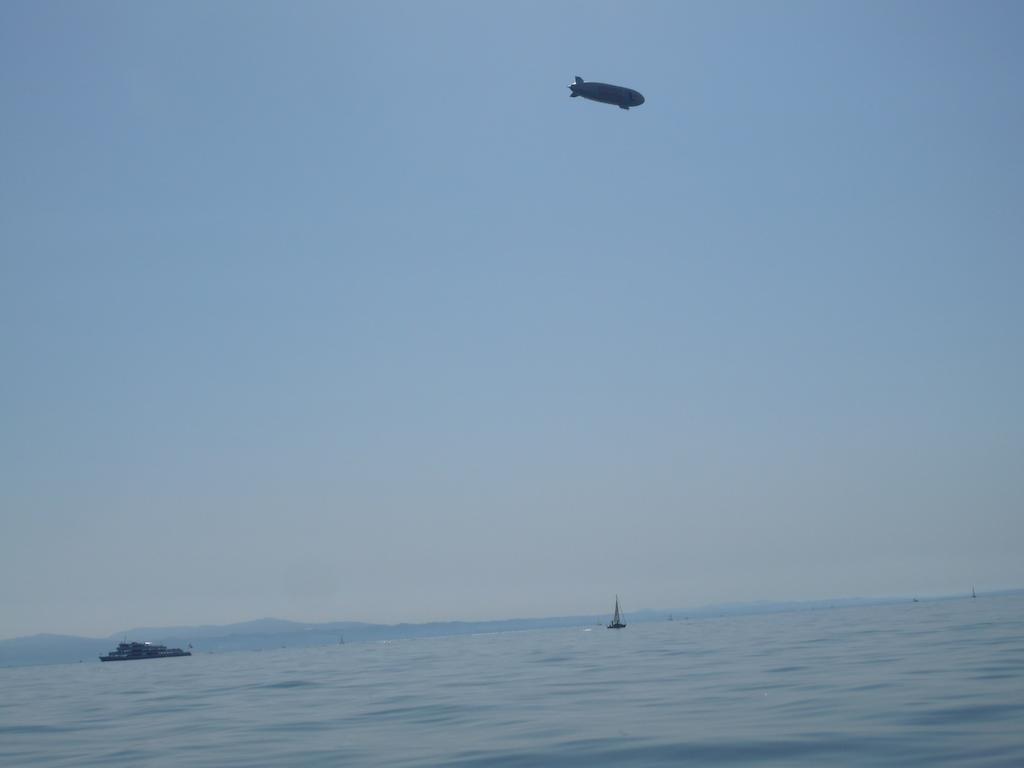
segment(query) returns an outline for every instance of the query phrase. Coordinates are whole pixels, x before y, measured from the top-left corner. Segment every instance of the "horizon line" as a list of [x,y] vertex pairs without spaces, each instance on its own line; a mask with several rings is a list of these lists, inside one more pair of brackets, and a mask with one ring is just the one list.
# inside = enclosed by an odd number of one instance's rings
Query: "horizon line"
[[[422,626],[434,624],[477,624],[544,621],[566,619],[591,619],[605,615],[605,612],[592,613],[572,613],[544,616],[473,619],[435,619],[420,621],[377,622],[354,619],[331,619],[307,621],[269,616],[221,623],[207,622],[194,624],[182,623],[163,625],[139,626],[128,629],[120,629],[105,635],[98,636],[56,632],[38,632],[30,634],[0,637],[0,642],[43,637],[71,637],[95,640],[106,640],[119,635],[145,630],[170,630],[200,628],[224,628],[263,621],[275,621],[298,625],[306,625],[310,628],[333,624],[359,624],[379,627]],[[798,599],[765,599],[711,603],[700,606],[680,609],[644,608],[622,613],[636,616],[657,615],[670,616],[689,613],[704,614],[718,610],[735,610],[744,608],[797,607],[804,605],[828,603],[882,603],[909,600],[947,600],[971,597],[971,591],[952,593],[928,594],[921,593],[877,596],[856,596]],[[986,590],[981,595],[1002,595],[1024,592],[1024,587],[1006,587]]]

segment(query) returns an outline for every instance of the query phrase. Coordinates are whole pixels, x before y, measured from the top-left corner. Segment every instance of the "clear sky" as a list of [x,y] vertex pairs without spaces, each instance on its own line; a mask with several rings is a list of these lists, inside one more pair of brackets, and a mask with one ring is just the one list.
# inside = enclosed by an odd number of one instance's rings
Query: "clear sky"
[[[132,626],[236,621],[266,616],[396,622],[610,612],[615,592],[629,608],[680,608],[721,601],[957,592],[1024,585],[1024,4],[1017,2],[512,2],[69,2],[6,0],[0,17],[0,638],[46,631],[102,635]],[[647,104],[627,112],[567,95],[575,74],[641,90]]]

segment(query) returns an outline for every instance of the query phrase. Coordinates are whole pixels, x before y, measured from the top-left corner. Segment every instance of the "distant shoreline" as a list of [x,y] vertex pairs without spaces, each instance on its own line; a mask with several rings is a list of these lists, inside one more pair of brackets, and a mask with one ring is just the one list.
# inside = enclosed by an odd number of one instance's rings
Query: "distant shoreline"
[[[307,623],[270,618],[232,624],[138,628],[115,633],[105,638],[44,634],[0,640],[0,668],[98,661],[99,656],[125,637],[167,644],[192,643],[197,653],[263,650],[284,647],[314,647],[338,644],[343,635],[345,644],[354,643],[590,626],[605,623],[609,617],[603,614],[578,615],[481,621],[444,621],[417,623],[380,624],[346,621]],[[699,608],[626,612],[626,618],[632,624],[673,620],[680,621],[826,610],[865,606],[912,603],[916,597],[918,605],[970,598],[970,593],[936,596],[861,597],[802,601],[765,601],[708,605]],[[1024,588],[985,591],[978,598],[1024,595]]]

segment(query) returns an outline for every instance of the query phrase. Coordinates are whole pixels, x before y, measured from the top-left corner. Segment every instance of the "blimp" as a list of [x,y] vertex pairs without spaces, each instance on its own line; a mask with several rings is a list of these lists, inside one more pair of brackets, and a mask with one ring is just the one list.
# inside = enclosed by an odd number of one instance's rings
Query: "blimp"
[[598,82],[585,82],[580,76],[576,76],[574,83],[568,86],[571,91],[570,97],[582,97],[595,101],[615,105],[625,110],[643,104],[645,100],[642,94],[635,90],[626,87]]

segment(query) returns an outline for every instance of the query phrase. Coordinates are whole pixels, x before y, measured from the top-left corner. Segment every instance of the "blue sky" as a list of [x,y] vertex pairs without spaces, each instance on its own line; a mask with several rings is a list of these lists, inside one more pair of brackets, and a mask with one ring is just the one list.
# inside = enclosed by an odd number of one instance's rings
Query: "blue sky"
[[[1016,3],[246,3],[8,2],[0,5],[0,510],[0,637],[47,631],[103,634],[134,625],[233,621],[261,617],[390,621],[531,616],[608,610],[617,591],[628,607],[682,608],[714,601],[942,592],[1024,585],[1024,360],[1024,192],[1022,7]],[[567,96],[575,75],[636,87],[648,101],[629,112]]]

